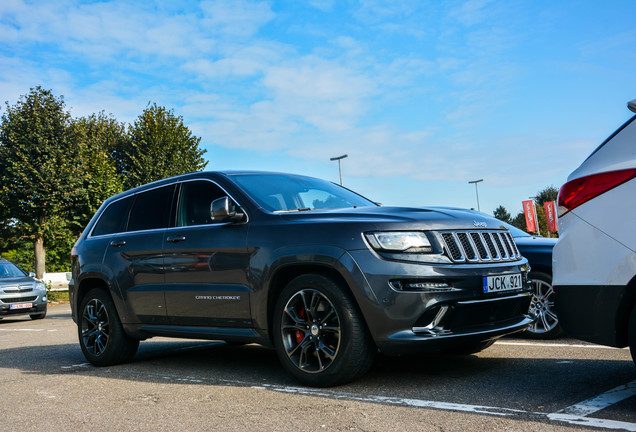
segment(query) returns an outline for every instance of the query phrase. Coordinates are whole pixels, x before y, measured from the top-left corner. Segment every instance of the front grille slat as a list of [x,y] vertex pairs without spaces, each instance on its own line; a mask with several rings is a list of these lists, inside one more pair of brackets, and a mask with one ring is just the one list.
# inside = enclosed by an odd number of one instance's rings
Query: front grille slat
[[489,231],[464,230],[460,231],[444,231],[439,233],[445,252],[450,259],[454,262],[460,263],[465,262],[477,263],[492,262],[506,262],[519,260],[521,257],[509,232],[505,231]]
[[486,242],[488,249],[490,253],[491,260],[495,260],[499,258],[499,256],[495,246],[492,238],[492,234],[488,232],[484,232],[486,233],[482,233]]
[[464,252],[464,256],[465,256],[467,260],[472,261],[476,259],[476,253],[472,245],[469,240],[467,233],[459,232],[461,233],[457,233],[457,237]]
[[15,303],[28,302],[32,302],[36,300],[38,296],[30,296],[28,297],[4,298],[0,299],[3,303]]
[[494,236],[495,243],[499,251],[499,255],[503,260],[508,259],[509,255],[506,251],[504,247],[500,238],[500,233],[493,233],[493,238]]
[[442,237],[446,246],[446,248],[452,260],[456,262],[460,262],[464,260],[458,244],[453,233],[442,233]]

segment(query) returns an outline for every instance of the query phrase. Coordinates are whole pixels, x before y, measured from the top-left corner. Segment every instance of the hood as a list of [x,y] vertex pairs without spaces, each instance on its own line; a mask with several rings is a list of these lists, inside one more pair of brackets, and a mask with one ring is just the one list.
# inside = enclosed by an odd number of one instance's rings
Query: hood
[[38,282],[37,281],[30,277],[26,276],[22,277],[14,277],[0,278],[0,290],[3,286],[12,285],[10,286],[21,285],[32,284],[36,282]]
[[433,207],[425,208],[393,207],[379,207],[352,208],[335,210],[321,210],[283,214],[283,217],[289,221],[313,223],[330,222],[341,222],[394,223],[408,223],[412,228],[427,229],[503,229],[501,222],[494,218],[481,213],[469,213],[459,210]]

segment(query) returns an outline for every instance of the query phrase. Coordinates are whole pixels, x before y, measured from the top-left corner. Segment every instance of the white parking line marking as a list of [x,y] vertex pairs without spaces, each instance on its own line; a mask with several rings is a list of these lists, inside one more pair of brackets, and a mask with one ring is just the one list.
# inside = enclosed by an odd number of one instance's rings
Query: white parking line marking
[[571,406],[559,411],[561,413],[580,416],[587,416],[636,395],[636,380],[629,383],[610,390],[598,396]]
[[[347,400],[403,406],[417,408],[425,408],[497,416],[521,416],[525,415],[546,418],[553,421],[604,429],[621,430],[636,432],[636,423],[588,417],[590,415],[636,395],[636,380],[612,389],[602,394],[553,413],[527,411],[501,407],[494,407],[417,399],[346,393],[321,389],[285,386],[270,384],[257,384],[236,380],[190,376],[161,375],[157,374],[142,374],[149,377],[175,382],[189,382],[198,384],[208,382],[233,386],[248,386],[252,388],[287,393],[341,400]],[[62,369],[82,368],[91,364],[89,362],[70,366],[62,366]],[[183,347],[174,351],[189,350],[196,347]],[[509,345],[536,345],[538,344],[505,343]],[[594,348],[598,346],[581,345],[585,348]],[[574,346],[569,344],[560,346],[570,347]],[[555,346],[555,344],[544,344],[550,346]],[[218,344],[213,342],[209,345]]]
[[58,330],[56,329],[0,329],[0,332],[4,331],[5,332],[41,332],[45,331],[50,332],[55,332]]
[[564,347],[577,348],[596,349],[625,350],[629,349],[628,347],[624,348],[618,348],[606,346],[598,345],[571,344],[543,343],[517,342],[512,342],[498,341],[494,343],[500,345],[523,346],[550,347]]
[[76,368],[85,367],[90,365],[90,363],[86,362],[88,363],[76,364],[69,366],[61,366],[62,369],[71,369]]
[[557,412],[547,415],[552,420],[563,421],[573,424],[612,429],[624,429],[630,431],[636,431],[636,424],[611,420],[592,418],[586,416],[602,410],[631,397],[636,396],[636,380],[624,385],[617,387],[597,396],[563,409]]
[[391,397],[368,395],[360,395],[328,391],[329,390],[317,390],[299,387],[292,387],[272,385],[265,384],[252,386],[252,388],[259,389],[264,389],[286,393],[292,393],[310,396],[324,397],[336,399],[351,400],[366,402],[415,407],[420,408],[429,408],[452,411],[457,411],[481,414],[486,414],[500,416],[508,416],[516,414],[538,414],[519,410],[505,408],[463,404],[406,398]]
[[590,418],[570,415],[557,413],[554,413],[547,416],[550,420],[559,421],[577,425],[599,428],[619,430],[624,430],[632,432],[636,431],[636,423],[631,423],[619,421],[594,418]]

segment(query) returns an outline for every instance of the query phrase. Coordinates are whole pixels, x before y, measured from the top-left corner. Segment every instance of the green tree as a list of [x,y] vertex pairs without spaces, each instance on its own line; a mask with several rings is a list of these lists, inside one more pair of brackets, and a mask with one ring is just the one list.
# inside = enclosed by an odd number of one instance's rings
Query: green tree
[[121,157],[120,172],[124,178],[124,188],[132,188],[153,181],[180,174],[202,170],[207,164],[203,157],[205,150],[199,148],[201,138],[194,136],[190,130],[184,124],[181,116],[175,116],[172,110],[152,104],[148,106],[129,129],[129,140],[124,149],[120,149],[116,154]]
[[512,219],[510,214],[501,204],[493,213],[494,217],[502,221],[507,223],[511,223]]
[[127,137],[124,124],[119,122],[111,116],[107,116],[102,112],[82,118],[74,119],[71,124],[70,128],[73,139],[78,145],[80,152],[77,156],[78,161],[84,169],[85,173],[79,186],[85,192],[77,195],[71,212],[68,216],[68,220],[72,224],[75,234],[79,235],[92,216],[106,198],[123,191],[123,181],[116,168],[119,158],[119,151],[127,144]]
[[524,231],[528,230],[527,229],[524,211],[520,212],[514,217],[510,223],[514,226]]
[[31,89],[27,95],[22,96],[13,107],[8,104],[0,124],[0,208],[0,215],[10,220],[12,225],[24,240],[33,241],[34,247],[36,276],[42,277],[46,263],[45,239],[55,239],[68,231],[67,216],[73,204],[84,191],[78,189],[77,185],[81,183],[84,171],[75,161],[80,149],[69,133],[70,114],[65,110],[65,105],[62,97],[56,98],[51,92],[39,86]]
[[535,202],[537,205],[543,207],[544,202],[556,201],[558,194],[558,189],[553,186],[550,186],[538,192],[535,198]]

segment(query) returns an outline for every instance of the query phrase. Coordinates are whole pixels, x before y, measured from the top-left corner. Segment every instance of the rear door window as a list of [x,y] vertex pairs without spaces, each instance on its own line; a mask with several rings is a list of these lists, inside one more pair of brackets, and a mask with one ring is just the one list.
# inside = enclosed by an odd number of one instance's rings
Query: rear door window
[[128,231],[139,231],[144,230],[159,229],[168,227],[172,204],[174,188],[174,184],[169,186],[162,187],[143,192],[138,194],[133,205],[128,226]]

